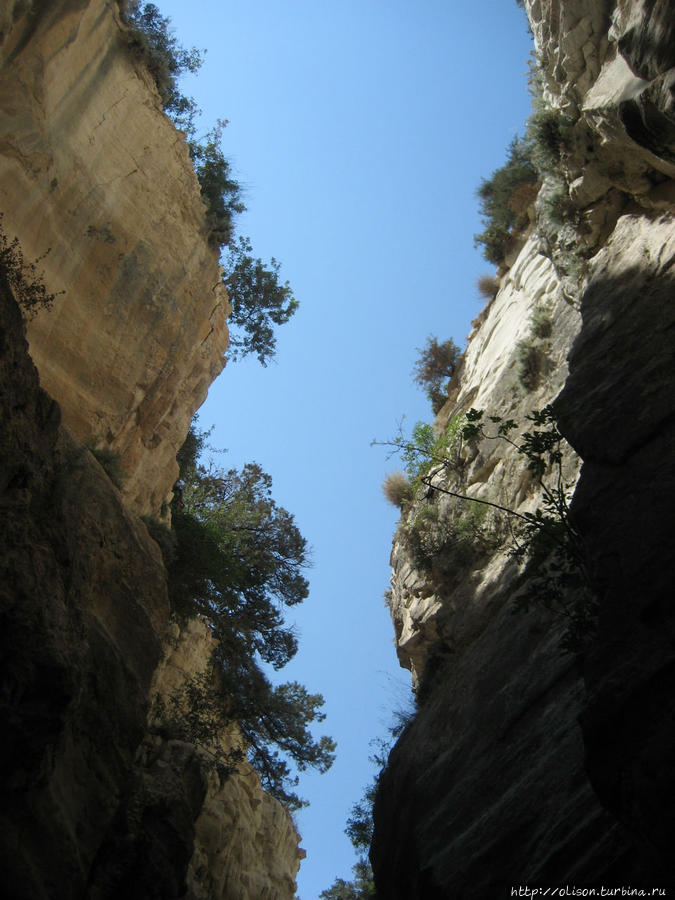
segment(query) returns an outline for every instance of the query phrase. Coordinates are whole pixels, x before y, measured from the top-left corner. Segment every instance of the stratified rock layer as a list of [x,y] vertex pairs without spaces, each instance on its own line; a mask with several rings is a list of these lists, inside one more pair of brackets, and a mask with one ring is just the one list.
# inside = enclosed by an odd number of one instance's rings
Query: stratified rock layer
[[166,502],[177,474],[175,456],[186,435],[191,416],[205,398],[208,387],[221,370],[228,339],[226,319],[230,307],[220,277],[217,253],[208,245],[205,212],[185,141],[162,112],[159,97],[140,59],[133,58],[114,0],[83,0],[73,3],[22,4],[13,22],[7,13],[0,36],[0,199],[6,234],[18,236],[28,261],[48,253],[41,263],[49,290],[59,292],[52,309],[40,313],[29,326],[29,343],[43,385],[60,404],[65,424],[82,443],[119,452],[125,477],[124,495],[135,511],[156,516],[166,514]]

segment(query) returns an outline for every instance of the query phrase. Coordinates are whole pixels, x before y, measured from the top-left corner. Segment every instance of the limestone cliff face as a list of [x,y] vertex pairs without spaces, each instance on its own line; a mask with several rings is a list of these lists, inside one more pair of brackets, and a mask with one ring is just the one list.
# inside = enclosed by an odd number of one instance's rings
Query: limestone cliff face
[[65,425],[81,442],[121,454],[127,502],[138,512],[160,516],[177,474],[175,455],[185,437],[192,414],[204,400],[209,385],[221,370],[228,337],[226,322],[229,306],[215,251],[207,245],[204,209],[184,139],[164,114],[152,80],[128,50],[116,0],[82,0],[70,2],[7,5],[0,26],[0,200],[6,233],[18,236],[27,260],[49,253],[41,263],[50,291],[65,291],[29,325],[29,342],[44,388],[60,403]]
[[[27,261],[50,251],[41,263],[49,291],[66,291],[26,324],[3,274],[0,278],[0,657],[3,666],[0,843],[3,897],[13,900],[110,900],[124,896],[132,900],[292,900],[301,851],[290,814],[262,790],[259,778],[244,761],[236,774],[221,781],[205,763],[204,749],[172,735],[157,722],[152,703],[204,669],[212,649],[206,629],[196,623],[180,633],[171,622],[163,556],[137,513],[163,517],[177,471],[175,456],[194,413],[223,364],[229,307],[215,252],[208,245],[204,208],[184,140],[162,113],[156,90],[140,64],[131,58],[116,3],[105,0],[64,0],[58,3],[5,2],[0,10],[0,209],[8,238],[17,235]],[[86,445],[118,451],[126,478],[122,493],[115,488]],[[223,742],[238,742],[236,731],[222,736]]]
[[[500,291],[477,321],[449,400],[436,421],[440,430],[472,406],[521,422],[525,413],[557,398],[560,428],[572,445],[564,461],[568,480],[578,479],[571,511],[583,539],[599,608],[598,631],[579,655],[561,655],[559,643],[564,622],[540,605],[526,613],[513,610],[522,587],[496,512],[487,512],[471,554],[462,553],[460,528],[450,541],[432,540],[433,558],[424,565],[409,535],[414,522],[462,518],[463,502],[423,488],[403,517],[393,545],[391,607],[399,657],[419,685],[419,709],[394,748],[380,781],[371,854],[379,898],[491,898],[517,884],[675,884],[667,835],[674,833],[673,731],[673,622],[671,602],[674,551],[672,529],[664,528],[674,497],[673,413],[675,328],[672,315],[674,218],[673,3],[527,2],[549,106],[565,115],[559,169],[545,180],[536,205],[536,227],[502,276]],[[538,500],[521,458],[499,440],[475,445],[454,444],[455,472],[432,471],[432,484],[529,512]],[[551,334],[539,344],[546,358],[540,376],[525,387],[518,375],[518,343],[531,334],[535,309],[550,315]],[[553,225],[547,214],[553,189],[564,185],[568,218]]]

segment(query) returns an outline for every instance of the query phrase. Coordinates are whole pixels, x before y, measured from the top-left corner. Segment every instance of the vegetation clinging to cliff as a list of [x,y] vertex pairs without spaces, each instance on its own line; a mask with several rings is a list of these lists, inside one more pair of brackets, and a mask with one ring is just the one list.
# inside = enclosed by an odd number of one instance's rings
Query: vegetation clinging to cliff
[[38,269],[39,258],[33,262],[26,262],[17,237],[10,241],[7,237],[2,226],[3,214],[0,212],[0,276],[5,278],[15,299],[25,314],[32,318],[41,309],[48,308],[54,301],[56,294],[49,292]]
[[224,261],[225,274],[223,280],[232,304],[229,360],[233,361],[254,352],[263,366],[275,355],[276,341],[273,327],[287,322],[296,311],[298,304],[287,281],[283,283],[278,278],[280,264],[273,258],[267,263],[253,257],[250,239],[244,236],[235,241],[235,217],[245,210],[241,189],[222,150],[222,136],[227,120],[220,120],[198,140],[195,121],[199,113],[195,101],[181,93],[178,86],[179,76],[185,72],[196,72],[201,64],[201,54],[194,48],[188,50],[181,45],[171,30],[169,17],[163,17],[155,4],[133,1],[124,14],[130,29],[130,44],[142,55],[159,91],[164,110],[178,128],[186,133],[190,155],[199,184],[209,226],[209,242],[219,249],[228,248],[228,255]]
[[435,336],[428,336],[426,345],[422,348],[418,348],[418,357],[413,370],[413,377],[416,384],[423,388],[432,405],[433,412],[437,413],[443,405],[448,395],[448,380],[452,378],[460,358],[461,352],[453,340],[449,339],[441,344]]
[[[471,409],[464,416],[455,418],[445,433],[436,434],[432,426],[418,423],[409,439],[401,433],[393,440],[383,443],[400,453],[417,485],[462,502],[465,507],[443,511],[428,498],[425,504],[411,505],[401,525],[401,533],[416,566],[422,570],[444,573],[444,569],[464,566],[491,546],[497,538],[483,528],[481,511],[494,510],[505,515],[511,536],[509,554],[523,563],[522,582],[516,605],[520,610],[543,604],[566,626],[560,648],[565,652],[581,653],[594,632],[597,600],[587,565],[584,547],[569,507],[573,484],[565,480],[563,438],[558,429],[553,408],[548,406],[527,416],[530,427],[516,440],[512,435],[519,425],[513,420]],[[461,446],[458,440],[470,443],[477,441],[502,441],[508,443],[520,454],[540,491],[540,504],[534,512],[521,512],[491,500],[466,495],[460,489],[462,469]],[[547,335],[550,324],[544,315],[533,318],[533,328]]]
[[510,144],[506,163],[492,173],[490,177],[482,180],[477,192],[484,231],[474,236],[475,245],[482,245],[484,258],[493,264],[501,265],[507,252],[515,232],[527,224],[527,208],[535,200],[539,176],[532,159],[532,146],[530,140],[516,137]]
[[170,18],[162,16],[157,6],[151,2],[141,5],[140,0],[134,0],[125,7],[124,18],[131,27],[130,36],[131,46],[141,54],[160,94],[164,110],[176,125],[190,135],[194,133],[194,120],[198,112],[195,101],[181,93],[178,86],[178,77],[185,72],[195,73],[202,65],[202,54],[195,48],[187,49],[182,46],[170,28]]
[[170,597],[175,614],[184,619],[199,616],[207,620],[217,641],[214,665],[221,722],[236,722],[248,746],[248,756],[267,790],[292,809],[304,805],[293,789],[297,782],[284,756],[301,771],[310,766],[324,773],[333,762],[335,743],[327,736],[315,740],[309,730],[310,723],[323,721],[323,698],[294,681],[273,686],[263,670],[263,662],[279,670],[294,656],[298,644],[292,628],[285,627],[281,607],[297,604],[307,596],[309,586],[301,571],[307,566],[307,546],[290,513],[276,505],[271,495],[271,479],[254,462],[239,471],[201,465],[198,459],[207,435],[192,428],[178,458],[181,471],[171,511],[175,546],[169,568]]
[[232,312],[229,322],[236,327],[230,339],[230,358],[235,360],[253,352],[263,366],[275,355],[276,337],[272,326],[286,323],[296,311],[298,304],[287,281],[282,283],[278,276],[280,265],[273,257],[267,265],[260,259],[253,259],[251,243],[248,238],[240,237],[238,242],[231,246],[226,262],[223,280],[232,304]]

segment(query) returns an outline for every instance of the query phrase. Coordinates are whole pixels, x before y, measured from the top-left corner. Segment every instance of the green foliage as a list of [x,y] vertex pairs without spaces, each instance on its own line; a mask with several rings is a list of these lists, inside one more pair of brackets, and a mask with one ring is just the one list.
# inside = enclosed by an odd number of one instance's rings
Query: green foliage
[[121,459],[119,453],[108,448],[97,448],[89,445],[88,449],[100,464],[113,484],[120,490],[122,489],[125,477],[121,465]]
[[194,120],[198,111],[194,100],[181,94],[178,88],[178,77],[185,72],[196,73],[202,64],[201,53],[194,48],[186,49],[180,44],[170,28],[170,19],[162,16],[157,6],[152,3],[141,3],[137,1],[130,4],[125,16],[127,22],[130,26],[129,39],[130,46],[142,56],[160,94],[164,110],[176,125],[190,135],[194,133]]
[[558,430],[553,407],[549,405],[527,416],[532,429],[521,434],[519,444],[509,436],[518,427],[515,421],[491,415],[488,420],[498,429],[492,433],[485,431],[483,411],[473,409],[468,412],[464,435],[467,440],[480,439],[503,440],[514,446],[524,458],[541,491],[541,505],[532,513],[519,514],[512,510],[506,510],[521,523],[514,533],[511,555],[525,563],[517,608],[528,609],[536,605],[543,605],[565,622],[566,627],[560,648],[565,652],[581,653],[595,632],[597,611],[597,599],[587,566],[583,542],[568,508],[574,484],[565,481],[563,471],[563,452],[564,438]]
[[448,392],[447,380],[453,377],[461,352],[452,339],[446,341],[440,344],[435,336],[429,336],[425,347],[418,350],[419,355],[413,370],[414,382],[424,389],[432,405],[433,412],[437,413],[446,401]]
[[189,141],[190,155],[199,181],[202,198],[207,208],[207,219],[210,227],[209,240],[215,246],[222,247],[230,244],[233,238],[234,217],[246,209],[241,197],[241,188],[237,181],[232,177],[231,168],[222,151],[221,143],[223,131],[227,124],[226,120],[220,120],[205,136],[201,142]]
[[273,327],[288,322],[298,306],[288,282],[280,283],[278,276],[280,266],[274,258],[267,264],[253,257],[250,239],[241,237],[235,242],[234,218],[246,209],[241,189],[222,150],[222,134],[228,122],[221,120],[200,139],[196,138],[195,119],[199,112],[194,101],[184,96],[178,89],[178,77],[185,72],[196,72],[202,63],[201,56],[196,49],[187,50],[180,44],[170,28],[170,19],[162,16],[155,4],[134,1],[125,16],[130,26],[129,43],[142,56],[158,87],[164,109],[176,126],[186,131],[191,159],[199,182],[209,228],[209,241],[215,248],[229,247],[229,254],[224,265],[227,274],[223,278],[233,307],[230,323],[234,327],[231,339],[229,359],[233,361],[254,352],[264,366],[274,354],[276,342]]
[[519,381],[527,391],[533,391],[538,388],[542,378],[547,372],[549,365],[550,344],[548,340],[552,332],[552,320],[550,314],[543,308],[537,306],[530,319],[530,335],[519,342],[516,348]]
[[31,263],[26,262],[17,237],[10,241],[6,235],[2,226],[3,214],[0,212],[0,276],[5,278],[15,299],[28,318],[34,317],[40,309],[49,308],[58,294],[48,292],[43,276],[38,270],[38,264],[44,258],[45,254]]
[[535,110],[528,120],[527,131],[531,149],[531,159],[540,175],[559,173],[562,157],[569,141],[574,121],[560,110],[544,106],[543,99],[535,97],[534,105]]
[[417,569],[433,575],[440,581],[444,580],[454,572],[468,567],[493,546],[486,529],[486,507],[473,504],[457,505],[442,512],[436,504],[427,503],[400,528],[407,548]]
[[367,900],[376,897],[372,871],[368,860],[362,856],[352,868],[354,877],[350,882],[338,877],[331,887],[321,892],[319,900]]
[[307,596],[309,586],[301,571],[308,565],[306,543],[294,523],[293,516],[274,502],[271,495],[271,479],[256,463],[247,464],[241,471],[198,464],[196,453],[205,445],[206,433],[192,434],[180,454],[180,477],[174,489],[172,520],[177,546],[168,567],[170,596],[174,613],[182,620],[198,615],[207,621],[217,642],[214,661],[221,710],[227,721],[237,722],[249,748],[248,757],[260,775],[265,788],[293,809],[303,804],[292,789],[297,783],[285,758],[291,759],[299,771],[311,766],[324,773],[333,762],[335,745],[328,736],[315,740],[309,730],[310,723],[323,721],[322,698],[295,682],[273,686],[262,669],[263,662],[279,670],[297,651],[297,641],[292,629],[284,626],[282,607],[297,604]]
[[401,429],[395,439],[387,444],[394,447],[396,452],[400,453],[408,478],[415,490],[422,484],[424,478],[435,465],[440,464],[460,475],[464,464],[461,454],[464,417],[460,415],[454,417],[443,431],[437,434],[433,425],[421,422],[416,423],[409,439],[404,436]]
[[[507,161],[504,165],[493,172],[490,178],[482,180],[477,192],[484,231],[474,236],[474,244],[483,246],[483,254],[486,260],[499,266],[503,261],[514,233],[527,224],[526,208],[528,199],[533,199],[536,194],[535,188],[538,182],[538,174],[532,159],[532,146],[529,140],[522,138],[515,138],[509,146]],[[525,188],[526,199],[523,199],[523,188]]]
[[199,747],[210,769],[217,771],[222,780],[235,771],[245,755],[241,749],[233,748],[226,750],[221,746],[221,736],[230,721],[222,702],[211,665],[205,671],[190,678],[166,700],[158,695],[153,701],[152,714],[155,728],[167,738],[191,743]]
[[250,239],[241,237],[238,242],[231,246],[225,265],[226,272],[223,281],[228,292],[233,310],[229,321],[236,329],[230,340],[230,358],[237,359],[254,352],[262,366],[274,355],[276,340],[272,326],[286,323],[295,312],[298,306],[288,282],[281,283],[278,276],[280,265],[273,257],[267,266],[261,259],[253,259]]
[[516,350],[519,381],[527,391],[533,391],[537,389],[547,365],[547,358],[541,343],[530,340],[519,341]]
[[385,497],[391,504],[402,510],[412,501],[414,494],[413,487],[405,474],[399,471],[394,471],[386,476],[382,486]]

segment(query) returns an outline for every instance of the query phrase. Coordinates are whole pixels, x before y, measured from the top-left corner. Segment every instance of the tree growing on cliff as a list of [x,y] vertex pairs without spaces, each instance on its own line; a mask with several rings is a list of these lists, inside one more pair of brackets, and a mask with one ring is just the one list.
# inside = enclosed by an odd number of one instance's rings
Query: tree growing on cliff
[[226,274],[223,279],[233,307],[230,323],[232,327],[229,358],[232,362],[253,352],[263,366],[274,356],[276,344],[274,326],[286,323],[298,307],[288,282],[279,281],[279,264],[273,257],[267,264],[253,256],[250,240],[242,236],[235,242],[235,218],[246,209],[242,196],[242,190],[223,151],[222,136],[227,120],[220,120],[202,137],[197,139],[195,122],[199,112],[193,99],[182,94],[179,89],[179,77],[186,72],[196,73],[203,60],[198,50],[183,47],[172,32],[170,18],[162,16],[155,4],[133,0],[126,9],[125,18],[130,27],[129,44],[143,59],[158,88],[164,110],[177,127],[185,131],[190,155],[199,183],[209,229],[208,240],[217,249],[229,248],[224,264]]
[[330,737],[314,738],[309,729],[312,723],[324,720],[322,695],[310,693],[296,681],[273,686],[263,670],[263,663],[280,670],[298,650],[293,630],[285,625],[281,608],[299,603],[308,595],[308,584],[302,572],[308,563],[306,542],[295,525],[292,515],[276,504],[271,495],[271,478],[252,462],[240,471],[201,465],[197,459],[207,436],[191,428],[186,444],[178,456],[180,472],[172,508],[175,547],[169,569],[170,598],[175,615],[184,620],[197,615],[207,620],[217,641],[214,662],[223,718],[237,723],[249,748],[248,757],[262,778],[263,786],[292,809],[304,804],[293,790],[296,783],[287,759],[300,771],[310,767],[324,773],[333,762],[335,745]]
[[418,357],[413,370],[414,382],[424,389],[432,405],[433,412],[437,413],[447,399],[447,384],[454,374],[461,352],[452,339],[439,343],[435,336],[428,336],[426,345],[422,348],[418,348]]
[[4,277],[13,294],[15,299],[26,315],[31,319],[41,309],[50,308],[57,294],[49,292],[45,284],[43,276],[38,269],[38,265],[43,256],[32,262],[27,262],[24,256],[17,237],[9,240],[2,226],[4,214],[0,213],[0,276]]
[[273,258],[266,264],[252,256],[252,247],[249,238],[240,237],[237,243],[231,246],[226,260],[223,281],[228,292],[232,306],[232,313],[228,322],[236,327],[230,338],[230,359],[235,360],[254,352],[263,367],[275,353],[276,339],[273,326],[286,323],[295,312],[298,306],[288,282],[281,283],[278,276],[280,264]]

